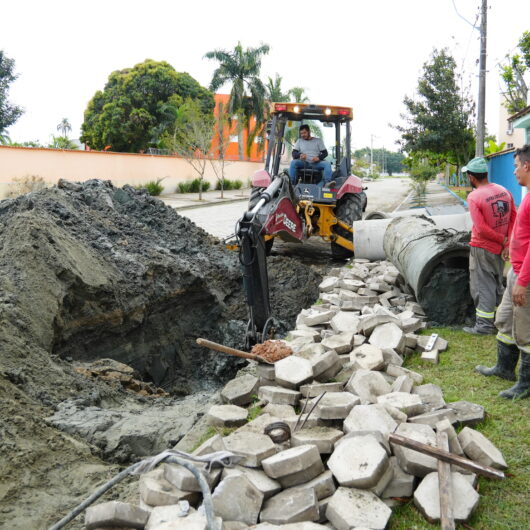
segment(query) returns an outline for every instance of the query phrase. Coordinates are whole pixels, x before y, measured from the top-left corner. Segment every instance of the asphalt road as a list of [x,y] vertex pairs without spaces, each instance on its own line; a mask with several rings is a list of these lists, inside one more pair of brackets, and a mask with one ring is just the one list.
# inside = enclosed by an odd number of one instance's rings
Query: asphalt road
[[[246,200],[233,203],[179,210],[180,214],[187,217],[212,235],[224,239],[234,233],[235,225],[246,209]],[[367,212],[375,210],[382,211],[392,211],[408,196],[408,179],[394,178],[387,178],[376,181],[365,183],[368,200]],[[330,246],[326,242],[326,248]],[[301,246],[294,243],[296,247]]]

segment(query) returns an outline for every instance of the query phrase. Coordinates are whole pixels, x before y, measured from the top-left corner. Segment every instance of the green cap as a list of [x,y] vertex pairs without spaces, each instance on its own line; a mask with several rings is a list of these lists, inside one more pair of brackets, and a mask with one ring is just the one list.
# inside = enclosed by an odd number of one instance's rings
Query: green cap
[[488,168],[486,160],[482,157],[476,157],[469,161],[467,165],[462,168],[462,172],[466,173],[469,171],[473,173],[488,173]]

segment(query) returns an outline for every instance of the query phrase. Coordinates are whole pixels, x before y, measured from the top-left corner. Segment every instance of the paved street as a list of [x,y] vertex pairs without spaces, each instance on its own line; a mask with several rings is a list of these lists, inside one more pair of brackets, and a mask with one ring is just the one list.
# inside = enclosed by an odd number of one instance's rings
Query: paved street
[[[244,200],[236,202],[179,210],[180,214],[187,217],[216,237],[223,238],[233,234],[236,223],[246,209],[247,202]],[[408,179],[394,178],[388,178],[366,183],[368,202],[367,211],[377,210],[382,211],[392,211],[408,196]],[[172,203],[168,200],[168,204]]]

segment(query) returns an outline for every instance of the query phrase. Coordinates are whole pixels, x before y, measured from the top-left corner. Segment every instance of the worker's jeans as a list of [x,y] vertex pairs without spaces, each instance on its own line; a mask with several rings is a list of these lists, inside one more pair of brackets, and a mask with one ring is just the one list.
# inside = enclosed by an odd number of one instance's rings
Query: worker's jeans
[[490,332],[494,330],[494,325],[495,311],[501,300],[504,290],[503,283],[503,274],[504,262],[500,255],[494,254],[482,248],[471,246],[470,249],[469,268],[470,272],[470,291],[476,310],[476,329],[485,332]]
[[521,351],[530,354],[530,284],[527,288],[526,293],[526,306],[514,306],[512,298],[512,290],[517,280],[517,276],[512,267],[508,273],[507,282],[507,286],[503,296],[502,301],[498,309],[495,321],[495,325],[498,330],[497,339],[506,344],[516,344]]
[[332,171],[330,162],[325,161],[313,162],[309,162],[302,160],[297,159],[291,161],[289,171],[289,175],[293,186],[296,182],[296,169],[298,168],[319,169],[323,169],[324,177],[324,182],[321,181],[321,185],[331,181]]

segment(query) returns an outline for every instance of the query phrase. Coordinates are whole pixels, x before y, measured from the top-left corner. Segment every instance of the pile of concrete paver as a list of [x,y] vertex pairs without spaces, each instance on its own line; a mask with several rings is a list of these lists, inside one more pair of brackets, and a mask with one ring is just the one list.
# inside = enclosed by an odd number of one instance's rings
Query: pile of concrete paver
[[[350,266],[332,269],[321,283],[319,303],[299,314],[296,327],[286,339],[294,354],[273,364],[256,364],[254,375],[246,374],[231,380],[220,393],[224,404],[211,407],[207,420],[213,427],[234,428],[228,436],[214,435],[192,453],[201,458],[217,451],[228,451],[239,456],[237,466],[209,469],[206,463],[200,465],[211,489],[215,515],[222,529],[277,528],[308,530],[320,528],[349,529],[385,529],[393,510],[403,499],[413,497],[415,505],[431,523],[440,519],[437,459],[389,442],[390,432],[436,447],[436,431],[447,432],[450,452],[501,470],[508,468],[501,453],[485,436],[470,427],[485,419],[483,406],[463,401],[446,403],[441,388],[433,384],[423,384],[423,376],[402,366],[405,356],[419,353],[426,362],[436,362],[448,344],[440,337],[426,350],[430,337],[414,334],[426,326],[425,315],[412,296],[399,287],[403,279],[391,263],[355,259]],[[198,481],[182,466],[166,463],[140,477],[140,506],[110,501],[88,509],[85,521],[87,528],[132,527],[150,530],[207,529]],[[464,469],[451,466],[454,521],[465,522],[478,505],[477,476]],[[263,408],[260,414],[249,422],[249,407],[256,407],[256,396]],[[464,426],[458,435],[453,427]]]

